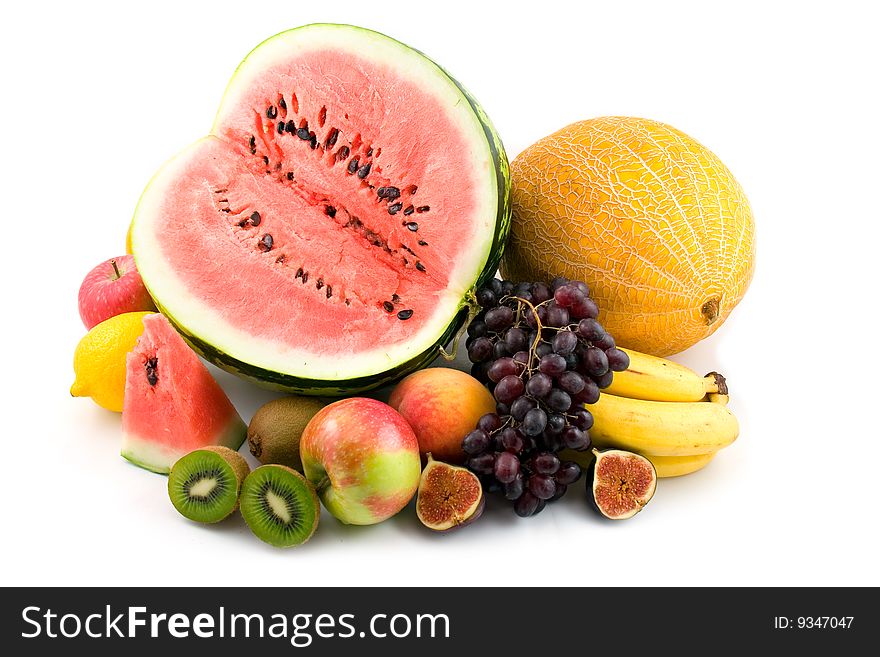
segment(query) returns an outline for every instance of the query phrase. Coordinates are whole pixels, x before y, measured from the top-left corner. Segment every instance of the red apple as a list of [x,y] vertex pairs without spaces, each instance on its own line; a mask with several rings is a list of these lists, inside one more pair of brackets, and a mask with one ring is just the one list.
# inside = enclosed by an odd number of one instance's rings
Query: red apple
[[134,257],[130,255],[124,255],[103,262],[89,272],[80,287],[78,298],[79,312],[83,322],[88,330],[108,318],[124,313],[142,311],[156,311],[157,309],[144,284],[135,264]]
[[422,455],[432,454],[434,459],[449,463],[463,463],[466,458],[461,446],[463,438],[476,427],[477,422],[482,415],[495,412],[496,406],[493,396],[480,382],[466,373],[455,369],[438,367],[418,371],[404,378],[392,391],[389,402],[409,423],[416,435]]
[[307,425],[301,437],[300,452],[305,476],[313,483],[324,505],[333,516],[347,524],[368,525],[380,522],[394,515],[406,506],[418,488],[421,466],[417,439],[407,422],[391,407],[376,400],[364,398],[350,398],[338,401],[320,410]]

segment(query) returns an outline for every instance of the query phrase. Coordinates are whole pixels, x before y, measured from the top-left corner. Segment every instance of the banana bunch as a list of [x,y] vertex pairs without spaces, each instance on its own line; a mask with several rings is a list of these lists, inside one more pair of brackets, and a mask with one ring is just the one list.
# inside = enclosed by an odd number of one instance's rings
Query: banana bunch
[[603,390],[598,402],[589,407],[595,421],[589,432],[594,445],[600,448],[612,447],[640,453],[652,461],[659,477],[673,477],[695,472],[711,461],[719,450],[731,444],[738,436],[739,426],[735,416],[727,407],[728,391],[724,377],[714,372],[703,377],[688,368],[668,360],[625,349],[630,358],[630,367],[624,372],[615,373],[612,385]]

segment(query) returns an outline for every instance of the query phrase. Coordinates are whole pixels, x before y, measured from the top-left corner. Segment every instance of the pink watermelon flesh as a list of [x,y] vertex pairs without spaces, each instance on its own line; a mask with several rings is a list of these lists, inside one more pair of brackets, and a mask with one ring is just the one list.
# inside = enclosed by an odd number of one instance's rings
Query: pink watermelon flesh
[[[472,107],[459,108],[449,101],[449,89],[439,93],[382,56],[384,46],[358,53],[324,41],[273,44],[277,37],[252,52],[232,81],[211,135],[200,140],[167,165],[145,192],[135,219],[134,246],[142,276],[163,310],[189,338],[253,366],[309,379],[342,379],[384,372],[431,347],[446,329],[488,259],[496,226],[498,196],[494,162]],[[478,131],[485,150],[474,147]]]
[[156,472],[167,473],[179,458],[196,449],[211,445],[222,445],[237,450],[246,436],[246,426],[224,392],[198,357],[162,315],[154,314],[144,318],[144,331],[135,348],[127,357],[127,370],[122,419],[123,435],[122,456],[137,465]]

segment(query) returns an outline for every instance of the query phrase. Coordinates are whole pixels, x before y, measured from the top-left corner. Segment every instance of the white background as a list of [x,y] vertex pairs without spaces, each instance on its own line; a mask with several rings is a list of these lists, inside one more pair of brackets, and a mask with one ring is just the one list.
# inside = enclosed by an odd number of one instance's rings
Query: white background
[[[2,399],[3,441],[0,584],[218,585],[637,584],[662,585],[879,585],[877,551],[878,411],[877,304],[880,171],[877,21],[861,3],[675,3],[497,3],[337,2],[312,3],[21,3],[6,6],[0,32],[3,243]],[[69,398],[73,349],[84,332],[75,305],[79,281],[97,262],[122,253],[128,220],[144,184],[164,160],[208,130],[228,78],[241,58],[261,40],[286,28],[313,21],[348,22],[378,29],[428,53],[470,88],[492,118],[512,158],[535,140],[575,120],[610,114],[644,116],[668,122],[702,141],[722,158],[746,189],[757,221],[758,265],[750,292],[717,334],[676,358],[700,371],[719,370],[728,375],[742,436],[702,473],[663,482],[644,513],[627,523],[602,523],[588,510],[581,486],[536,518],[520,520],[497,499],[479,523],[455,535],[433,535],[419,525],[411,506],[389,522],[366,528],[343,526],[325,513],[313,541],[297,549],[278,551],[256,540],[238,516],[217,527],[195,526],[176,514],[165,496],[166,478],[133,467],[119,457],[120,418],[83,399]],[[221,374],[217,375],[245,419],[272,395]]]

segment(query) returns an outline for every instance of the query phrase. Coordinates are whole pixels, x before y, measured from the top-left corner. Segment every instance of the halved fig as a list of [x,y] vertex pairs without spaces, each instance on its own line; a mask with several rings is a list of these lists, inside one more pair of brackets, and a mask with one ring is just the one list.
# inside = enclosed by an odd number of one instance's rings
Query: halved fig
[[418,491],[416,509],[419,520],[427,527],[435,531],[446,531],[469,524],[481,516],[485,503],[481,484],[477,476],[467,469],[434,460],[429,452],[426,465],[421,475]]
[[637,514],[653,497],[656,487],[657,475],[653,464],[643,456],[623,450],[611,449],[601,451],[592,449],[595,459],[588,469],[587,484],[587,492],[592,505],[604,517],[614,520],[627,519]]

